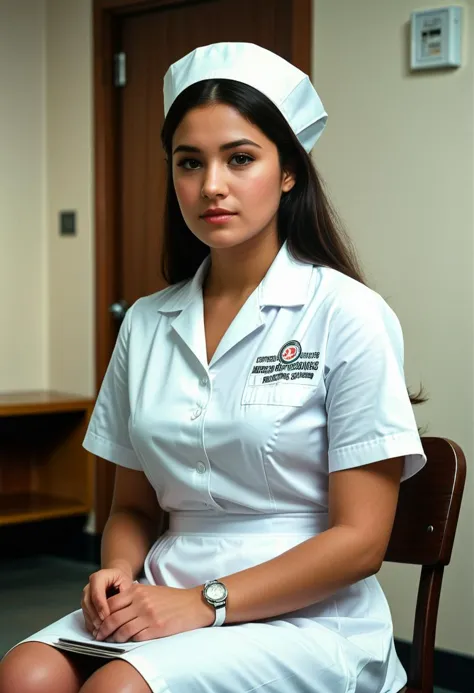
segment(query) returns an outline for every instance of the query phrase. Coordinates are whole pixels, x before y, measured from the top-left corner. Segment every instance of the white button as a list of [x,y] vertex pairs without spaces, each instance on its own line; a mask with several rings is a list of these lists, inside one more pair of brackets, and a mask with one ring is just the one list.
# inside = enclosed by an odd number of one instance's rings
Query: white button
[[199,474],[204,474],[206,471],[206,465],[201,461],[199,461],[196,466],[196,469]]
[[192,413],[191,418],[193,420],[197,418],[201,415],[202,411],[201,409],[197,409]]
[[200,385],[204,387],[208,384],[208,382],[207,378],[202,378],[200,382]]

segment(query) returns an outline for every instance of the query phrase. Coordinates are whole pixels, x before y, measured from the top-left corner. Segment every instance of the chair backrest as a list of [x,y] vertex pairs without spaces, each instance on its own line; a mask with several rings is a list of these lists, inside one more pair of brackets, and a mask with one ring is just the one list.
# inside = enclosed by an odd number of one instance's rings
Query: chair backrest
[[396,515],[385,561],[423,565],[419,585],[407,688],[410,693],[433,693],[433,663],[437,616],[444,566],[449,564],[451,556],[465,482],[466,464],[464,453],[456,443],[446,438],[424,437],[422,442],[427,458],[427,465],[414,476],[401,484]]

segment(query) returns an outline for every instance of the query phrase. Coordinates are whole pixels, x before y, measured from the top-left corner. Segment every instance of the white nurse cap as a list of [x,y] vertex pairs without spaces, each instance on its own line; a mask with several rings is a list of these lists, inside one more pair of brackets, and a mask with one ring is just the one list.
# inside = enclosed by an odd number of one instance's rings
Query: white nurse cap
[[262,47],[251,43],[235,42],[223,42],[197,48],[170,66],[164,78],[164,108],[166,116],[173,102],[187,87],[199,81],[216,78],[229,79],[245,83],[262,92],[279,108],[305,150],[309,153],[325,127],[327,119],[327,114],[317,93],[306,74],[281,57]]

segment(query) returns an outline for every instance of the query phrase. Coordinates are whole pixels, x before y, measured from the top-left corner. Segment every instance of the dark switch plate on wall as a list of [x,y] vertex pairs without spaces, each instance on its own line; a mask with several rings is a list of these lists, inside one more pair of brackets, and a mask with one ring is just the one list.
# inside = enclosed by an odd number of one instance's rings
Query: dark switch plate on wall
[[76,211],[60,211],[60,235],[76,235]]

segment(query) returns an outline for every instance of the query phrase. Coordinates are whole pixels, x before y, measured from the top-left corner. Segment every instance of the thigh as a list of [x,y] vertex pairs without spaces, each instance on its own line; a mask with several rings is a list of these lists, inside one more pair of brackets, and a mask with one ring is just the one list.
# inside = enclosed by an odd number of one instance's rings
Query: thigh
[[65,653],[51,646],[37,642],[27,642],[16,647],[8,653],[0,663],[0,693],[77,693],[84,682],[97,667],[97,662],[90,662],[91,658]]
[[150,693],[151,689],[147,684],[144,679],[133,666],[126,662],[121,660],[113,660],[102,667],[98,670],[88,679],[80,690],[80,693],[103,693],[106,691],[112,691],[115,693]]

